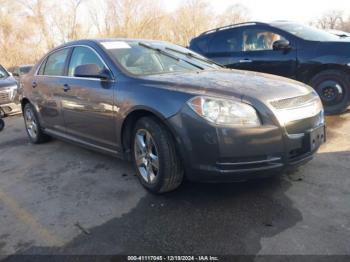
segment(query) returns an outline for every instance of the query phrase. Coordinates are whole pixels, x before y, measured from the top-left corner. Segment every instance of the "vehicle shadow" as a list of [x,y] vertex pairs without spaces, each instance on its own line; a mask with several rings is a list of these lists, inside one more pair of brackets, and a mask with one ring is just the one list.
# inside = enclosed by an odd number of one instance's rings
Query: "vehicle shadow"
[[227,184],[203,184],[187,182],[176,191],[164,195],[156,196],[148,193],[132,211],[119,218],[115,218],[100,226],[89,229],[90,234],[82,234],[69,243],[62,247],[31,247],[20,254],[138,254],[146,255],[173,254],[245,254],[254,255],[258,253],[261,248],[260,239],[271,237],[293,226],[302,219],[301,213],[294,207],[292,201],[284,194],[292,184],[286,177],[241,183]]

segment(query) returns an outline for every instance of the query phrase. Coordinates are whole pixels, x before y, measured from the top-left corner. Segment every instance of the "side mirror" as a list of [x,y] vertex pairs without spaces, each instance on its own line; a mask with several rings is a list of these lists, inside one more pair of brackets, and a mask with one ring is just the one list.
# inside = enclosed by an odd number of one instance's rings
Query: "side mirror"
[[291,46],[289,41],[287,40],[278,40],[273,43],[273,50],[287,50],[291,49]]
[[13,72],[12,75],[13,76],[19,77],[21,75],[17,74],[19,73]]
[[98,66],[95,64],[84,64],[86,65],[81,65],[76,67],[75,69],[74,76],[77,77],[96,78],[105,80],[110,79],[110,72],[106,69],[104,69],[100,70]]

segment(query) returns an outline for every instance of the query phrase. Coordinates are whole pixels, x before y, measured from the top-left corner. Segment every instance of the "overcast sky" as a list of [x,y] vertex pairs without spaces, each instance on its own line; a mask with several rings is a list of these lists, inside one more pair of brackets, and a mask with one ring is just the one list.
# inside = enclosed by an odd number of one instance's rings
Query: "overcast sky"
[[[274,20],[290,20],[302,22],[308,22],[320,16],[328,10],[343,10],[345,14],[350,15],[350,0],[278,0],[212,0],[211,4],[217,12],[220,12],[230,5],[238,3],[247,7],[250,11],[251,20],[264,21],[266,22]],[[171,10],[187,0],[168,0],[164,2],[164,6]]]

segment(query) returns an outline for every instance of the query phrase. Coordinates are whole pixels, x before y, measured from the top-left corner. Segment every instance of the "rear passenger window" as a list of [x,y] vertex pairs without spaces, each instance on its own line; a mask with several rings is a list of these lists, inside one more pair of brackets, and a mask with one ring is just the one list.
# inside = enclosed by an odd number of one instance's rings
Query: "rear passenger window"
[[200,38],[193,40],[193,43],[191,43],[191,49],[199,53],[204,54],[208,52],[208,37],[203,37],[205,38]]
[[209,48],[209,53],[219,53],[234,52],[238,52],[242,51],[242,43],[240,35],[238,30],[229,30],[218,33],[216,33],[212,38]]
[[70,49],[66,48],[61,50],[60,50],[50,55],[47,60],[46,63],[44,71],[44,75],[55,76],[63,76],[64,74],[65,63],[69,50]]

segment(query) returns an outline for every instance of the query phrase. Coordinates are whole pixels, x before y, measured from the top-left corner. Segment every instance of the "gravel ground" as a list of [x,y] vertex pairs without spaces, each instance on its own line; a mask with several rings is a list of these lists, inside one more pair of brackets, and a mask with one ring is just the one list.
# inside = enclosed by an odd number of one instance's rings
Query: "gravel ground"
[[130,164],[108,156],[103,155],[57,140],[41,145],[32,145],[28,143],[22,118],[18,116],[5,119],[7,127],[0,134],[0,256],[4,257],[11,254],[196,254],[248,254],[252,255],[277,254],[350,255],[350,111],[340,116],[327,118],[328,132],[328,141],[317,154],[314,160],[294,173],[260,181],[229,184],[204,184],[187,182],[175,192],[160,196],[151,195],[141,187]]

